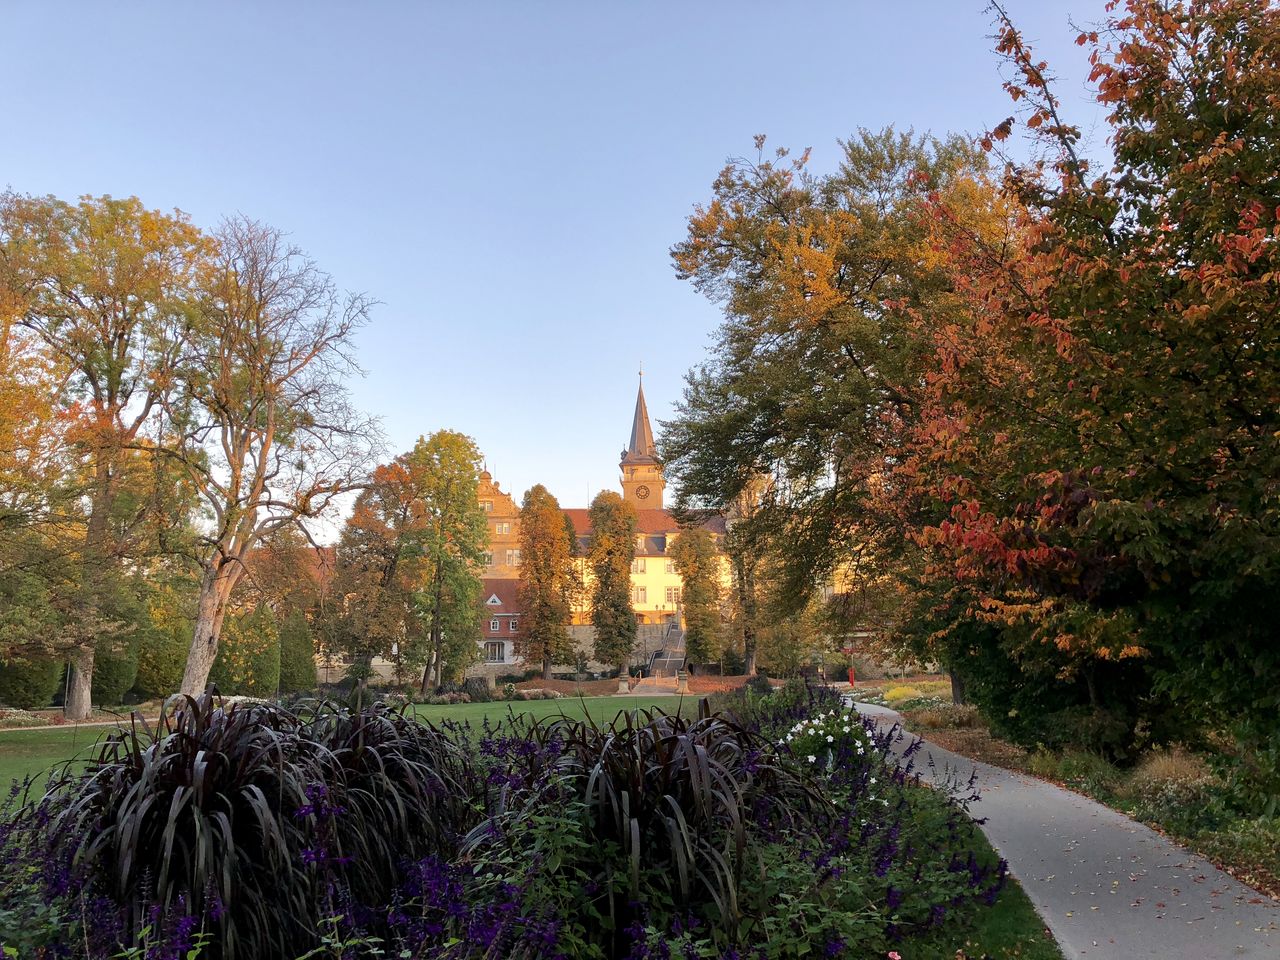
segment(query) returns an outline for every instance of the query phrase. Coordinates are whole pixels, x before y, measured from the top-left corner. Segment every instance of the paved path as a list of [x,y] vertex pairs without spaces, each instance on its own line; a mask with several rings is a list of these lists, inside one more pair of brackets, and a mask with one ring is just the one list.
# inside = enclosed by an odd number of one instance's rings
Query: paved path
[[[1280,905],[1139,823],[1096,802],[1033,777],[972,761],[927,743],[916,764],[928,778],[927,757],[933,756],[936,778],[948,767],[966,779],[976,769],[981,799],[973,806],[973,815],[987,819],[982,829],[1023,887],[1059,943],[1067,960],[1146,960],[1227,960],[1231,958],[1280,959]],[[902,718],[887,708],[856,704],[859,712],[890,723]]]

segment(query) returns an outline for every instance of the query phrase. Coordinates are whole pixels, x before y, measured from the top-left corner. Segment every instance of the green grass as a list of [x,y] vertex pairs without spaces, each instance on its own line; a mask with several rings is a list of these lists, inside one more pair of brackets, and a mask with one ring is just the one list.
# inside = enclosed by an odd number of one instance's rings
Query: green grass
[[[980,911],[976,918],[975,926],[962,945],[965,956],[976,958],[988,956],[994,960],[1063,960],[1063,955],[1053,938],[1045,928],[1042,920],[1020,885],[1011,879],[993,907]],[[955,954],[947,953],[948,959]]]
[[[438,721],[446,718],[478,724],[487,716],[498,722],[512,711],[538,718],[563,714],[574,717],[589,716],[598,722],[612,719],[619,711],[658,706],[671,714],[678,709],[696,710],[697,698],[623,696],[548,700],[478,703],[435,706],[419,705],[414,708],[418,717],[426,721]],[[112,731],[113,727],[79,727],[54,726],[45,729],[24,731],[0,731],[0,791],[6,792],[12,780],[32,776],[43,782],[50,767],[60,762],[84,755],[90,747]]]

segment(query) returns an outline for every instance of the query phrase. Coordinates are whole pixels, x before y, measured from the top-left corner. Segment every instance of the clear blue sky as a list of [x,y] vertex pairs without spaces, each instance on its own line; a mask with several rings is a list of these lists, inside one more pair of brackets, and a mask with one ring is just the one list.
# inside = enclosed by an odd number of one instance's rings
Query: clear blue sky
[[[353,386],[359,405],[382,418],[393,452],[443,426],[475,437],[497,478],[517,494],[542,481],[569,507],[617,481],[617,456],[627,440],[640,362],[653,418],[669,417],[684,372],[702,358],[719,312],[673,275],[667,253],[727,158],[750,153],[753,134],[768,133],[771,144],[814,148],[814,169],[831,168],[838,140],[863,125],[977,133],[1010,114],[983,0],[845,0],[827,3],[685,2],[262,2],[67,3],[12,0],[3,6],[5,111],[0,139],[0,184],[26,193],[137,195],[152,207],[183,209],[204,226],[237,211],[282,227],[345,288],[367,292],[382,302],[358,343],[367,377]],[[1008,0],[1008,7],[1061,76],[1068,109],[1088,126],[1099,115],[1084,99],[1085,61],[1069,23],[1101,20],[1104,0]]]

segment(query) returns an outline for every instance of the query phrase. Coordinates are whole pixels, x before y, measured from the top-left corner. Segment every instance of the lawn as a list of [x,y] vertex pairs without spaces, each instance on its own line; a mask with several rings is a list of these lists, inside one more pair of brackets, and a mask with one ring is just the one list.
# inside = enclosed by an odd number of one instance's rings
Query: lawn
[[[684,703],[684,710],[696,709],[697,698],[612,696],[579,699],[567,697],[555,700],[516,701],[433,706],[419,705],[414,708],[418,717],[426,721],[449,719],[479,723],[487,716],[498,722],[511,711],[539,718],[563,714],[575,717],[588,716],[599,722],[612,719],[619,711],[655,707],[674,713]],[[21,731],[0,731],[0,788],[7,788],[12,780],[34,775],[42,779],[52,765],[85,754],[89,748],[115,728],[104,726],[82,727],[56,726],[45,729]]]

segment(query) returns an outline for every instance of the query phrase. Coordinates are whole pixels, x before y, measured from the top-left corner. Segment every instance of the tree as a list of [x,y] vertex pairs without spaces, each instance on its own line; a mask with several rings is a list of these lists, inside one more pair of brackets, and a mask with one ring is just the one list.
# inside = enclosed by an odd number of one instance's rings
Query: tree
[[[794,612],[804,609],[814,591],[860,550],[862,564],[892,565],[903,529],[888,467],[900,453],[906,429],[914,420],[914,386],[926,357],[903,310],[924,307],[946,290],[946,275],[936,257],[926,256],[930,229],[921,212],[931,196],[981,182],[985,160],[963,138],[922,138],[893,130],[861,132],[842,144],[840,168],[825,176],[810,172],[808,153],[792,160],[785,149],[766,159],[763,137],[757,139],[757,159],[733,161],[715,180],[713,200],[690,216],[687,238],[671,250],[676,272],[725,309],[710,362],[690,373],[676,419],[664,425],[659,447],[668,474],[674,481],[677,509],[707,509],[728,515],[746,493],[754,504],[735,518],[729,544],[740,589],[750,589],[750,564],[762,549],[773,549],[780,563],[778,601]],[[763,476],[771,480],[761,497],[750,491]],[[866,544],[880,548],[872,558]]]
[[475,656],[481,621],[481,581],[488,542],[487,519],[477,497],[482,456],[472,439],[455,431],[441,430],[419,441],[405,459],[419,495],[414,504],[416,520],[411,540],[414,551],[423,561],[425,576],[416,596],[415,610],[426,628],[426,661],[421,684],[424,693],[444,682],[446,671],[456,677]]
[[336,567],[330,601],[322,614],[325,632],[332,638],[331,651],[343,653],[355,678],[368,677],[374,656],[390,657],[393,644],[399,644],[408,657],[410,642],[421,645],[421,626],[414,612],[414,595],[424,581],[423,560],[415,545],[424,516],[416,504],[421,496],[420,482],[404,454],[389,464],[378,466],[357,498],[350,516],[346,519],[336,550]]
[[681,602],[685,627],[686,654],[690,661],[704,663],[719,659],[721,642],[720,585],[721,561],[714,536],[704,526],[683,530],[667,550],[682,581]]
[[282,694],[314,690],[318,682],[315,658],[315,647],[310,626],[304,613],[300,610],[293,610],[287,614],[279,629],[280,651],[280,666],[279,689]]
[[[1008,168],[1002,201],[1011,214],[1005,232],[989,237],[941,197],[932,210],[935,250],[943,251],[953,295],[943,314],[913,317],[938,362],[926,385],[919,434],[903,467],[936,512],[920,533],[971,600],[958,608],[957,627],[984,624],[1027,673],[1047,675],[1072,692],[1071,708],[1125,710],[1119,749],[1163,714],[1234,730],[1253,770],[1255,792],[1275,798],[1280,788],[1280,765],[1270,760],[1280,709],[1280,655],[1274,642],[1280,569],[1273,479],[1280,471],[1280,338],[1273,320],[1280,287],[1275,171],[1277,159],[1280,12],[1261,0],[1192,4],[1129,0],[1112,14],[1105,31],[1079,36],[1091,52],[1096,100],[1109,111],[1114,161],[1095,168],[1081,154],[1079,131],[1066,121],[1047,72],[1002,10],[999,48],[1015,69],[1007,85],[1044,160]],[[992,149],[1011,132],[1012,117],[985,138]]]
[[361,295],[339,296],[330,278],[272,228],[241,218],[226,220],[217,234],[217,252],[202,272],[199,308],[180,361],[176,388],[161,397],[168,429],[175,436],[163,452],[179,464],[213,518],[200,533],[197,560],[201,575],[192,641],[181,690],[192,695],[203,690],[215,659],[228,604],[250,552],[265,535],[322,514],[337,497],[361,485],[378,438],[375,426],[350,408],[344,378],[356,369],[350,355],[353,332],[366,320],[370,302]]
[[[209,248],[207,239],[182,215],[146,210],[138,199],[86,198],[75,206],[52,198],[31,198],[8,193],[0,197],[0,281],[21,325],[37,337],[68,378],[60,400],[84,465],[87,512],[83,526],[81,618],[113,614],[112,599],[127,558],[134,552],[133,536],[155,518],[148,510],[122,512],[119,500],[127,450],[147,448],[139,442],[162,394],[171,382],[175,362],[183,344],[195,271]],[[89,715],[96,636],[84,634],[80,642],[65,645],[72,663],[65,712],[70,719],[85,719]]]
[[544,678],[550,679],[553,662],[563,662],[573,654],[568,628],[576,574],[573,563],[574,541],[570,539],[572,528],[566,526],[567,518],[555,497],[539,483],[526,492],[520,512],[520,536],[521,616],[524,629],[519,651],[526,660],[541,662]]
[[597,495],[590,506],[589,515],[592,533],[588,559],[593,578],[591,601],[591,616],[594,629],[594,656],[598,661],[618,665],[625,673],[636,641],[636,618],[631,602],[631,584],[630,571],[635,552],[636,516],[634,508],[617,493],[605,490]]

